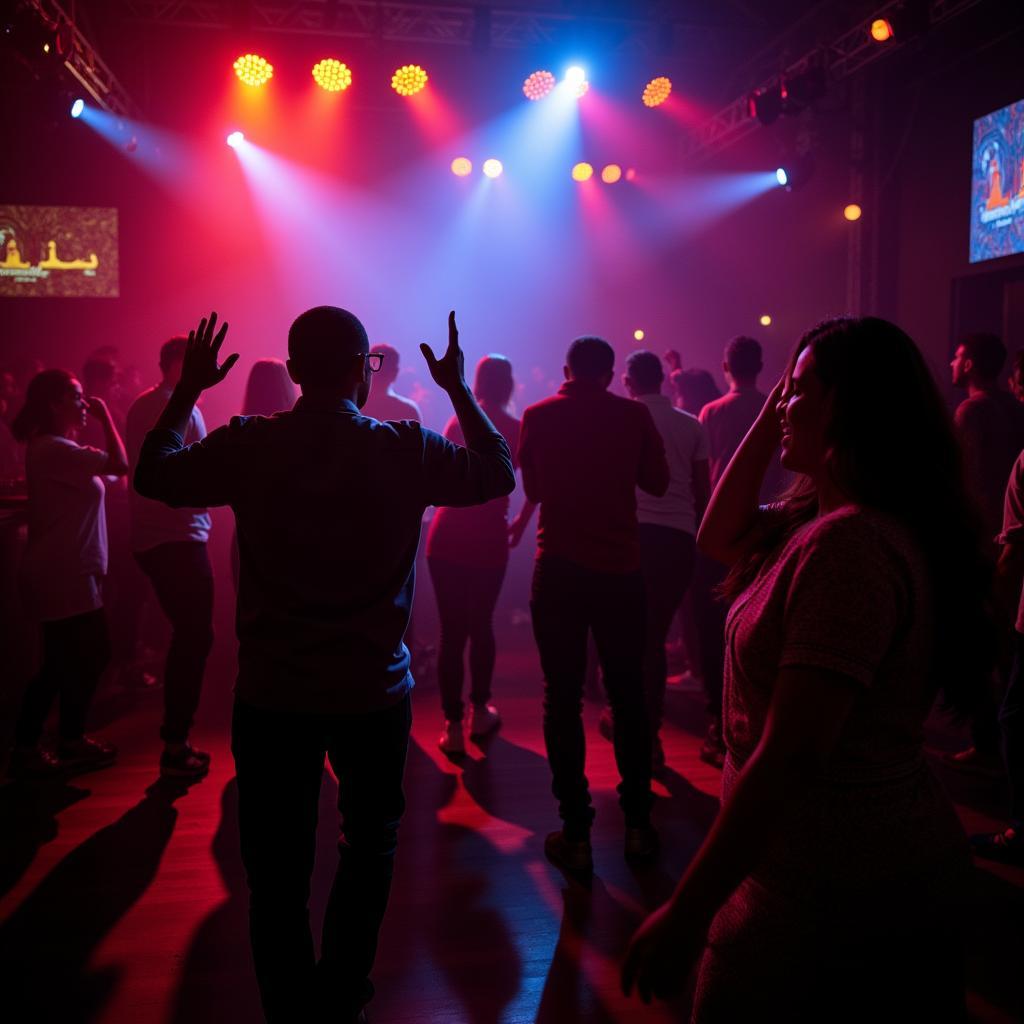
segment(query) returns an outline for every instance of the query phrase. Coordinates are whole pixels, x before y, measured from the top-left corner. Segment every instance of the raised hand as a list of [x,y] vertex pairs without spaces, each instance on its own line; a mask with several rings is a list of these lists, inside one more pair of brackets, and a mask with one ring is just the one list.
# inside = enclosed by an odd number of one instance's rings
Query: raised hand
[[448,346],[442,358],[436,358],[430,346],[424,343],[419,346],[426,361],[434,382],[446,392],[451,393],[465,386],[464,367],[464,355],[459,345],[458,334],[454,311],[450,311],[448,321]]
[[664,352],[664,358],[669,368],[670,372],[680,369],[682,362],[680,353],[677,350],[671,349]]
[[228,329],[227,321],[216,331],[217,313],[213,312],[208,320],[203,317],[197,329],[189,333],[181,374],[181,387],[187,391],[195,394],[219,384],[239,358],[237,353],[230,355],[222,364],[218,364],[219,353]]
[[109,410],[104,400],[98,397],[87,397],[84,399],[86,414],[96,419],[102,421],[110,418]]

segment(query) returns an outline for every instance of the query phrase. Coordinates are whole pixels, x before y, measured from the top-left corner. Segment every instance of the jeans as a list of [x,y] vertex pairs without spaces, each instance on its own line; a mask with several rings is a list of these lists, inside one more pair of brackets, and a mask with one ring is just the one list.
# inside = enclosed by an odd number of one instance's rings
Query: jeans
[[468,641],[471,685],[471,703],[484,706],[490,700],[496,650],[492,618],[505,574],[505,566],[493,568],[480,568],[458,565],[435,558],[428,558],[428,564],[435,591],[440,620],[441,636],[438,658],[438,673],[444,717],[449,721],[460,722],[463,717],[464,652]]
[[110,644],[105,610],[101,608],[83,614],[42,623],[43,645],[43,659],[40,671],[28,686],[16,726],[15,741],[20,746],[33,746],[38,743],[54,700],[60,695],[59,734],[61,742],[70,742],[83,737],[87,713],[100,677],[110,660]]
[[[402,783],[411,723],[411,702],[407,695],[398,705],[379,712],[348,715],[277,712],[255,708],[236,700],[231,730],[239,796],[239,830],[242,856],[250,892],[250,933],[255,969],[267,1021],[285,1022],[352,1017],[374,992],[368,978],[376,952],[378,934],[389,897],[399,822],[405,807]],[[319,964],[315,960],[308,910],[311,874],[314,863],[319,794],[326,753],[338,779],[338,805],[341,817],[338,867],[326,911]]]
[[614,753],[621,780],[618,791],[628,827],[648,825],[653,798],[651,792],[651,739],[644,698],[643,673],[645,633],[644,586],[641,573],[617,574],[596,571],[546,555],[535,564],[531,600],[532,623],[544,677],[544,737],[553,778],[552,790],[559,803],[559,813],[568,839],[587,838],[594,815],[585,770],[585,741],[582,717],[582,693],[586,669],[588,629],[593,633],[614,723]]
[[1002,742],[1002,751],[1010,788],[1010,822],[1017,829],[1024,828],[1024,677],[1024,635],[1014,632],[1015,648],[1013,665],[998,717]]
[[206,662],[213,643],[213,575],[206,543],[192,541],[163,544],[136,554],[136,561],[151,581],[161,608],[173,627],[165,664],[164,685],[164,719],[160,735],[166,743],[183,743],[187,740],[199,702]]
[[644,664],[645,697],[652,738],[657,737],[662,721],[667,671],[665,644],[671,624],[693,576],[696,554],[695,536],[684,531],[658,525],[641,523],[639,529],[641,566],[646,598],[646,642]]

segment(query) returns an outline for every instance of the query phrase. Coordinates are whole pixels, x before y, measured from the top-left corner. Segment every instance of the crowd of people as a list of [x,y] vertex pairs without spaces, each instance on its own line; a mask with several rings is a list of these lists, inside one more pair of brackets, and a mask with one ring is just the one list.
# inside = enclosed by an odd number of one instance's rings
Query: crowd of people
[[[881,1005],[914,1019],[958,1020],[965,1014],[963,941],[971,847],[981,856],[1024,863],[1021,678],[1024,660],[1024,360],[1000,388],[1006,349],[993,335],[970,334],[955,348],[951,382],[968,393],[952,417],[916,344],[895,325],[873,317],[828,319],[799,339],[782,379],[766,395],[759,342],[739,336],[724,349],[725,395],[706,371],[684,369],[679,353],[632,352],[615,395],[615,350],[599,336],[572,341],[558,392],[515,415],[513,365],[504,355],[485,356],[468,386],[453,313],[443,355],[421,346],[427,369],[454,409],[443,435],[423,427],[417,404],[396,392],[399,352],[370,340],[354,314],[326,305],[303,312],[288,331],[288,361],[260,360],[251,371],[242,415],[208,434],[196,401],[232,369],[216,314],[159,349],[159,382],[114,413],[109,359],[92,358],[80,380],[60,369],[40,370],[21,397],[5,386],[3,412],[24,452],[30,526],[22,573],[43,637],[42,667],[24,695],[8,771],[23,780],[113,764],[115,748],[85,731],[90,700],[118,642],[114,604],[139,605],[123,576],[110,603],[103,582],[120,543],[143,574],[172,630],[163,671],[162,776],[198,782],[211,758],[188,742],[214,634],[209,507],[229,506],[235,515],[238,663],[232,734],[254,962],[267,1020],[363,1019],[404,805],[402,779],[411,723],[409,631],[421,524],[432,507],[425,554],[441,620],[437,670],[444,724],[439,747],[454,759],[502,722],[491,688],[497,651],[493,620],[509,557],[538,513],[530,614],[544,679],[543,731],[561,826],[545,838],[545,855],[572,877],[594,870],[582,705],[591,638],[608,702],[602,729],[614,744],[627,859],[646,863],[658,855],[651,779],[666,766],[660,731],[669,668],[666,651],[686,598],[694,626],[686,656],[704,684],[710,721],[700,756],[723,770],[722,810],[668,902],[644,921],[625,954],[622,986],[646,999],[677,993],[696,964],[695,1021],[737,1021],[765,1012],[798,1020],[874,1020]],[[923,755],[924,720],[935,704],[970,724],[973,746],[948,758],[960,770],[1007,773],[1013,795],[1006,829],[969,840]],[[307,910],[323,759],[337,774],[343,841],[316,961]],[[59,744],[42,743],[53,704],[59,704]],[[518,471],[524,499],[510,515]]]

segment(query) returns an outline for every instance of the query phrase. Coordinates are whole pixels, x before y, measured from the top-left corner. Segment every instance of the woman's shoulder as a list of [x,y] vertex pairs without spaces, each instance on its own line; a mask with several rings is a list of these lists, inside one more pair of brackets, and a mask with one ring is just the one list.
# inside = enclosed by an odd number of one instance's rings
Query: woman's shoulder
[[848,563],[860,563],[875,570],[880,563],[916,563],[920,557],[919,546],[908,528],[897,520],[877,510],[858,505],[847,505],[812,520],[794,535],[792,546],[794,554],[812,551],[828,559]]

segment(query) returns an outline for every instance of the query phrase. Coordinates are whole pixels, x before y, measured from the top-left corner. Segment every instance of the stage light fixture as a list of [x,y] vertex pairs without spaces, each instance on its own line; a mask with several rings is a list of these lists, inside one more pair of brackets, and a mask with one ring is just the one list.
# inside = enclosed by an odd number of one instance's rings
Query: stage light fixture
[[616,164],[609,164],[604,167],[601,173],[601,179],[606,184],[613,184],[619,181],[622,177],[622,168]]
[[469,159],[464,157],[458,157],[452,160],[450,167],[453,174],[459,177],[465,177],[471,174],[473,165]]
[[586,79],[586,73],[584,68],[578,65],[573,65],[566,69],[564,80],[569,86],[580,86]]
[[750,116],[756,118],[762,125],[767,126],[773,123],[781,114],[783,110],[783,88],[781,82],[755,91],[748,96],[748,110]]
[[419,93],[427,86],[428,76],[426,72],[421,66],[410,64],[397,68],[392,77],[391,86],[399,95],[407,97]]
[[550,71],[544,70],[538,70],[529,75],[524,82],[523,87],[524,94],[528,100],[536,101],[541,99],[552,91],[556,84],[555,76]]
[[594,171],[593,167],[590,163],[584,162],[579,162],[573,166],[571,173],[573,180],[580,182],[588,181],[592,178]]
[[638,342],[643,341],[645,337],[645,333],[643,329],[636,329],[633,333],[634,339]]
[[672,84],[669,78],[662,76],[655,78],[648,82],[643,91],[642,100],[645,106],[652,108],[659,106],[667,100],[672,91]]
[[784,167],[777,168],[775,173],[776,179],[779,185],[785,187],[788,183],[789,177],[787,172]]
[[503,166],[500,160],[493,158],[489,158],[483,163],[482,168],[483,173],[488,177],[494,179],[498,178],[503,172]]
[[851,203],[844,208],[844,215],[845,219],[852,222],[860,219],[862,215],[862,209],[859,204]]
[[772,317],[768,314],[764,314],[759,317],[759,322],[763,327],[767,327],[771,325],[772,321]]
[[788,157],[785,164],[776,169],[776,179],[778,184],[790,192],[803,187],[813,176],[815,168],[815,160],[812,152],[798,152]]
[[84,100],[80,98],[76,98],[70,108],[70,116],[75,119],[79,118],[84,111],[85,105]]
[[257,54],[247,53],[237,58],[233,65],[236,76],[244,84],[253,88],[263,86],[272,78],[274,69],[272,65],[263,57]]
[[891,23],[888,19],[882,18],[878,18],[872,21],[870,28],[870,34],[873,40],[880,43],[890,40],[893,36],[893,28]]
[[242,131],[236,130],[228,134],[226,141],[227,145],[232,148],[238,148],[244,140],[245,137]]
[[312,69],[312,77],[319,87],[328,92],[340,92],[348,88],[352,83],[352,73],[346,64],[336,59],[326,58],[314,65]]

